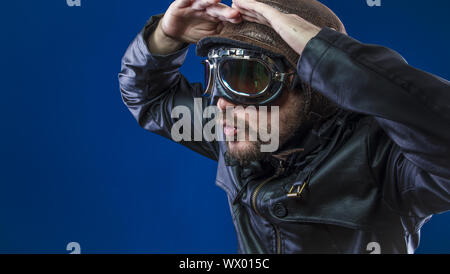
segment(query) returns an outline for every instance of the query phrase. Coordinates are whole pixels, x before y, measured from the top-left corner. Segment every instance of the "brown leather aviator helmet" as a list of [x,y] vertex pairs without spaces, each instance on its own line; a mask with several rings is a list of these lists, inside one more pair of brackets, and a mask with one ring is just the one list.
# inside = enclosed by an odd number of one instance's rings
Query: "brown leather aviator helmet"
[[[264,25],[246,21],[239,24],[226,23],[220,34],[203,38],[197,44],[197,55],[202,56],[207,56],[209,49],[221,45],[228,45],[237,47],[254,49],[259,50],[269,55],[274,56],[284,57],[293,68],[296,68],[300,56],[271,28]],[[317,26],[332,28],[342,33],[346,33],[345,27],[337,16],[327,7],[321,3],[315,0],[256,0],[273,7],[284,13],[292,14],[296,14]],[[301,82],[305,98],[305,115],[309,116],[311,111],[322,116],[326,116],[337,110],[329,101],[317,92],[312,92],[310,87]],[[277,21],[277,18],[272,19]]]

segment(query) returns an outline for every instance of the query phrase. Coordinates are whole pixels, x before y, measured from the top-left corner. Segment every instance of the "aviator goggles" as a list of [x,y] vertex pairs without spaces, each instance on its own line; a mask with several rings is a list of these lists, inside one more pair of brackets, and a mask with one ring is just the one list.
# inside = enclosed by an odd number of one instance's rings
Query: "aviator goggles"
[[289,78],[294,72],[286,73],[287,65],[280,59],[275,59],[256,51],[236,48],[220,48],[212,49],[208,54],[208,58],[202,62],[205,72],[205,87],[204,96],[210,97],[212,105],[217,103],[218,97],[223,97],[231,102],[241,105],[266,105],[275,100],[281,93]]

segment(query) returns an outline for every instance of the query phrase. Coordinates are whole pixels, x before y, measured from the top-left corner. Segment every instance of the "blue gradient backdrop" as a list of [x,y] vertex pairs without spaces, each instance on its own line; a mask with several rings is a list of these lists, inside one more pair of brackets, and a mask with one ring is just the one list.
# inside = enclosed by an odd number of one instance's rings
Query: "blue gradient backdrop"
[[[170,141],[141,129],[121,101],[117,78],[121,58],[129,43],[151,15],[164,12],[172,1],[128,0],[82,0],[82,7],[68,7],[65,0],[27,1],[4,2],[0,11],[1,44],[1,86],[0,115],[1,119],[0,168],[0,253],[68,253],[65,246],[71,241],[80,242],[82,253],[236,253],[236,237],[224,192],[214,185],[216,163]],[[368,8],[365,0],[323,1],[338,14],[346,25],[349,35],[363,42],[383,45],[399,51],[412,65],[445,78],[450,79],[449,1],[392,1],[382,0],[382,7]],[[450,253],[449,213],[435,216],[424,226],[419,253]],[[182,71],[191,81],[201,81],[199,60],[192,47]]]

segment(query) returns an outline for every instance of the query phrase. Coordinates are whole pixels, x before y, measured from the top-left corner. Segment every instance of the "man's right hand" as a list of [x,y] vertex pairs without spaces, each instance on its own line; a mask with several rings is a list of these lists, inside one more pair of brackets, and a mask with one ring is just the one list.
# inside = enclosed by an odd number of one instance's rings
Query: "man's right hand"
[[150,52],[154,54],[168,54],[181,48],[184,43],[196,43],[202,38],[220,33],[223,27],[223,22],[240,23],[242,19],[238,10],[221,3],[221,0],[176,0],[170,6],[162,18],[159,22],[158,26],[149,38],[148,44]]

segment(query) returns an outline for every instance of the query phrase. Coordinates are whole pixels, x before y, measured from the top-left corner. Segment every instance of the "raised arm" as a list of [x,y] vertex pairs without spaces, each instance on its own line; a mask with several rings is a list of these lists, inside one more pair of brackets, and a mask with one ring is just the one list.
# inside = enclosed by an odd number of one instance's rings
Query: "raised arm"
[[[152,17],[130,45],[122,60],[122,67],[119,78],[122,97],[125,104],[141,126],[148,130],[170,139],[172,126],[176,121],[172,116],[172,110],[178,106],[187,106],[191,112],[191,122],[202,117],[194,117],[194,98],[200,98],[203,109],[208,102],[202,97],[202,87],[200,83],[189,83],[179,70],[185,59],[189,44],[196,42],[204,36],[214,34],[221,29],[222,20],[233,22],[239,22],[239,13],[227,6],[222,4],[215,0],[178,0],[173,2],[164,15],[157,15]],[[216,142],[196,141],[187,141],[183,140],[180,143],[201,154],[215,160],[217,159],[218,148]],[[197,130],[192,125],[191,130]]]
[[326,27],[320,28],[296,15],[283,13],[265,4],[252,0],[233,0],[233,6],[241,12],[243,19],[272,27],[301,57],[297,65],[298,75],[305,82],[342,108],[372,116],[375,122],[374,127],[382,127],[382,132],[374,130],[373,134],[368,134],[367,144],[370,155],[369,164],[372,168],[374,177],[382,186],[384,199],[392,208],[402,214],[422,217],[450,210],[450,86],[448,81],[410,66],[397,52],[382,46],[364,44],[344,34]]
[[[391,207],[405,214],[423,217],[432,214],[450,210],[450,86],[449,81],[410,66],[397,52],[382,46],[365,44],[328,28],[324,29],[308,43],[298,64],[298,71],[301,78],[342,108],[373,116],[376,122],[383,130],[385,134],[379,134],[368,137],[368,149],[371,153],[371,163],[376,180],[383,183],[384,197]],[[392,140],[392,145],[387,145],[386,139]]]

